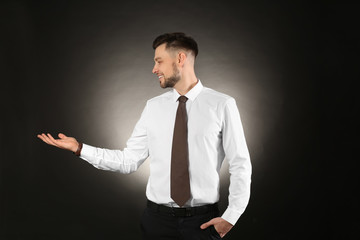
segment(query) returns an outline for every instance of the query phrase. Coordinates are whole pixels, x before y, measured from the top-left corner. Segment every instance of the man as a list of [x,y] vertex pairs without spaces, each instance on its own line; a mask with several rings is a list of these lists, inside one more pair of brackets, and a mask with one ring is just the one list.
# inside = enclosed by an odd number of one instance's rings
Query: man
[[[100,169],[130,173],[136,171],[141,164],[149,157],[150,163],[150,174],[146,191],[148,202],[142,218],[141,227],[144,239],[216,239],[224,237],[230,230],[244,211],[247,205],[250,194],[251,163],[238,110],[234,98],[205,87],[196,76],[194,70],[195,59],[198,53],[198,47],[194,39],[182,33],[167,33],[156,38],[152,44],[155,51],[155,65],[152,72],[157,75],[161,88],[173,88],[172,90],[148,100],[144,110],[127,144],[123,151],[97,148],[79,142],[74,138],[59,134],[59,139],[54,139],[50,134],[37,136],[48,144],[71,151],[96,167]],[[228,160],[230,176],[229,199],[229,206],[220,218],[217,204],[219,197],[219,171],[225,156]]]

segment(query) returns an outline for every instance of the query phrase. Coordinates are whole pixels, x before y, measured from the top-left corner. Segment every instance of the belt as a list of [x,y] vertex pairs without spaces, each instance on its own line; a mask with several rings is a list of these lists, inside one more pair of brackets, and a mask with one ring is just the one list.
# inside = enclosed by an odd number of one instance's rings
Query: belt
[[148,200],[147,203],[148,208],[149,208],[158,212],[164,213],[172,216],[181,217],[188,217],[197,215],[204,214],[215,211],[218,211],[218,203],[201,206],[195,207],[180,207],[182,208],[174,207],[169,207],[162,205],[160,205]]

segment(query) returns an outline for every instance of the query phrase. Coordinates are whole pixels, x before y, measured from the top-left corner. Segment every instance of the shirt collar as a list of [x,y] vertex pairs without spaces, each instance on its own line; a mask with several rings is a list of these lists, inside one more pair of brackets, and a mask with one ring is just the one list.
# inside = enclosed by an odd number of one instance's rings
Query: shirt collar
[[[198,81],[195,86],[186,93],[185,96],[192,101],[194,101],[203,88],[203,86],[199,78]],[[181,95],[177,92],[175,88],[173,88],[173,100],[176,102]]]

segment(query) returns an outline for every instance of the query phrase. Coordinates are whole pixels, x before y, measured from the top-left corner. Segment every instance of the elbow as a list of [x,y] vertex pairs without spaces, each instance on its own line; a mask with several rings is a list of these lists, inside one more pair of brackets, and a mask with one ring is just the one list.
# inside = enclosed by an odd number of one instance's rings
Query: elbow
[[129,165],[125,165],[119,168],[118,172],[122,173],[123,174],[128,175],[137,171],[138,167],[136,164],[133,164]]
[[249,157],[241,157],[239,156],[230,160],[229,161],[229,173],[232,174],[250,175],[251,177],[252,169],[252,165]]

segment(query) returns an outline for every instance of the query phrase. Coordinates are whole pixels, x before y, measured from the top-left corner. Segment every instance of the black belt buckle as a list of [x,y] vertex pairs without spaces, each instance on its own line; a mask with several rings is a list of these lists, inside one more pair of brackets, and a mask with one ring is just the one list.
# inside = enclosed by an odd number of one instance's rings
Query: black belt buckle
[[184,217],[182,216],[188,217],[192,216],[192,209],[190,208],[184,207],[186,208],[177,208],[171,207],[172,212],[172,216],[179,216]]

